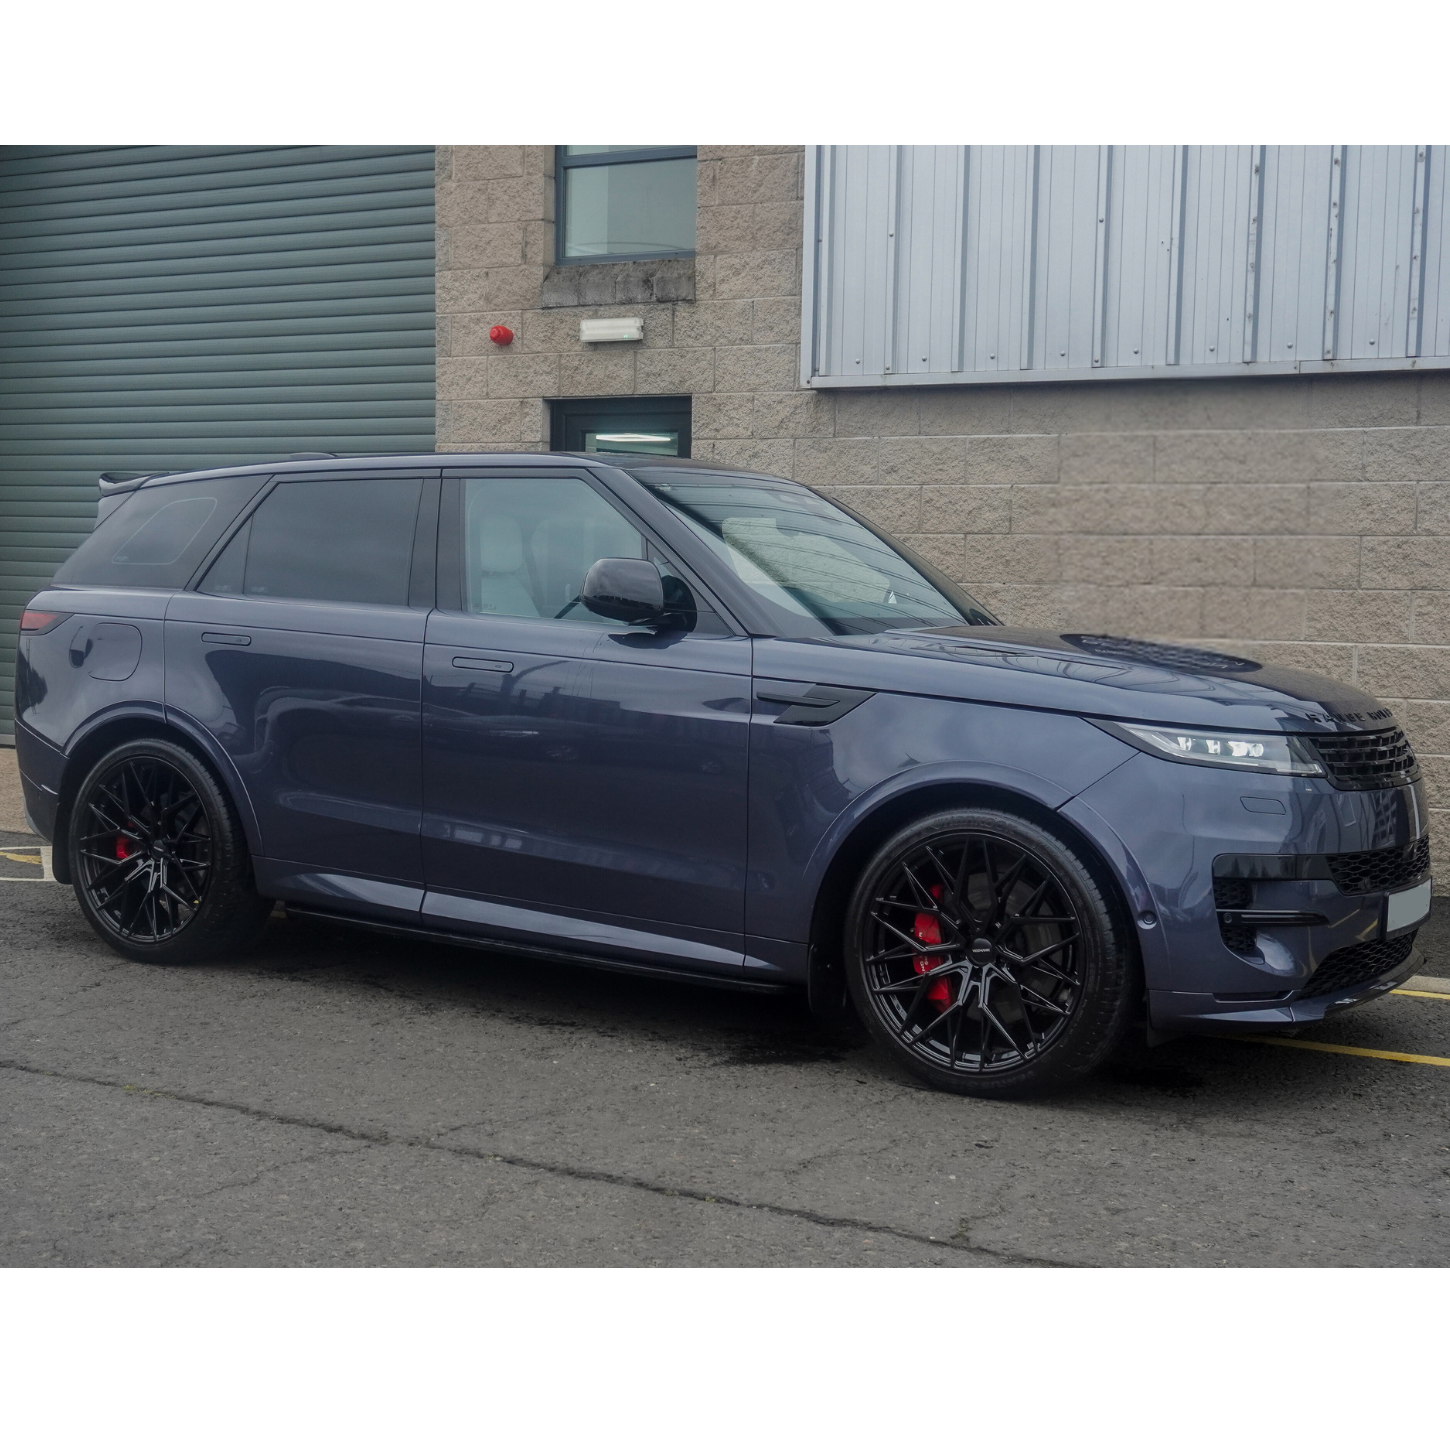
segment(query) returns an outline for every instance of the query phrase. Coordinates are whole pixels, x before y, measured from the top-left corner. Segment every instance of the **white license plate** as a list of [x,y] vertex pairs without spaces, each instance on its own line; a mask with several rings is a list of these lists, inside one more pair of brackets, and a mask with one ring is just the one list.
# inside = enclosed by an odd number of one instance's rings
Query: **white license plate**
[[1391,933],[1418,923],[1427,917],[1431,908],[1433,882],[1428,881],[1408,890],[1388,895],[1386,902],[1385,931]]

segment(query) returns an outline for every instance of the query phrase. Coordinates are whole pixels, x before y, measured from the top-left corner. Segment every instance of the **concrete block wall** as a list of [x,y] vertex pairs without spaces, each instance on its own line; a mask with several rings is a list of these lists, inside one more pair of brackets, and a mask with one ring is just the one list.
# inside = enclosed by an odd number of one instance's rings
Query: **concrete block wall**
[[[553,147],[439,148],[438,433],[440,449],[547,448],[547,398],[624,394],[693,394],[694,456],[791,476],[840,497],[903,537],[1014,624],[1197,641],[1349,680],[1392,704],[1422,757],[1435,824],[1437,874],[1450,878],[1450,374],[1438,373],[814,392],[799,387],[802,147],[700,147],[697,253],[693,300],[550,308],[542,306],[553,243]],[[579,317],[644,315],[642,344],[579,344]],[[505,351],[486,341],[494,322],[513,327],[518,339]]]

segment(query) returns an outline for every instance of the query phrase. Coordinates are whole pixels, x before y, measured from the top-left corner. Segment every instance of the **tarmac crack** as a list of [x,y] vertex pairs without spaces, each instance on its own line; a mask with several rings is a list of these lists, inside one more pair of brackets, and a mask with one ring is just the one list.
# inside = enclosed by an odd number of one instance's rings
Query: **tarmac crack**
[[957,1234],[942,1239],[892,1225],[785,1205],[741,1199],[721,1193],[659,1183],[635,1176],[567,1165],[437,1141],[437,1135],[396,1134],[259,1108],[250,1104],[169,1089],[145,1087],[118,1079],[42,1068],[12,1059],[0,1059],[0,1069],[73,1083],[139,1093],[172,1102],[236,1113],[259,1121],[331,1134],[364,1145],[411,1147],[484,1162],[495,1162],[519,1169],[649,1193],[654,1195],[763,1213],[821,1227],[883,1236],[951,1253],[984,1258],[1011,1267],[1082,1267],[1076,1263],[978,1247]]

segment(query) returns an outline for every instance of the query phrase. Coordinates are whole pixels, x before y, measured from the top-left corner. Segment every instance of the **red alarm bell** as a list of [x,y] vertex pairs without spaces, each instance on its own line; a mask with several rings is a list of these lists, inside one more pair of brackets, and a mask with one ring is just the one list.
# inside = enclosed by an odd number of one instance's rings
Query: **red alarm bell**
[[492,342],[500,346],[508,346],[514,339],[514,333],[510,328],[501,324],[490,327],[489,337]]

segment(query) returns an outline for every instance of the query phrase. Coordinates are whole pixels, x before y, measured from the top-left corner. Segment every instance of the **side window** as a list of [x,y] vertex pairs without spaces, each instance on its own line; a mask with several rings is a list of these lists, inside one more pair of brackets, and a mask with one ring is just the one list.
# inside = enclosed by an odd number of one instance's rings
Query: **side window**
[[403,606],[407,605],[414,533],[422,487],[418,479],[303,479],[280,484],[262,503],[209,570],[201,590],[214,594]]
[[688,584],[674,573],[670,564],[615,507],[579,478],[479,478],[462,480],[462,557],[463,607],[469,614],[595,622],[617,629],[617,623],[593,614],[578,601],[585,577],[594,563],[603,558],[646,558],[656,563],[663,575],[667,602],[689,623],[686,627],[709,633],[725,632],[717,616],[698,608]]
[[212,545],[264,484],[267,476],[256,474],[188,483],[150,485],[126,496],[54,574],[55,584],[183,588]]

